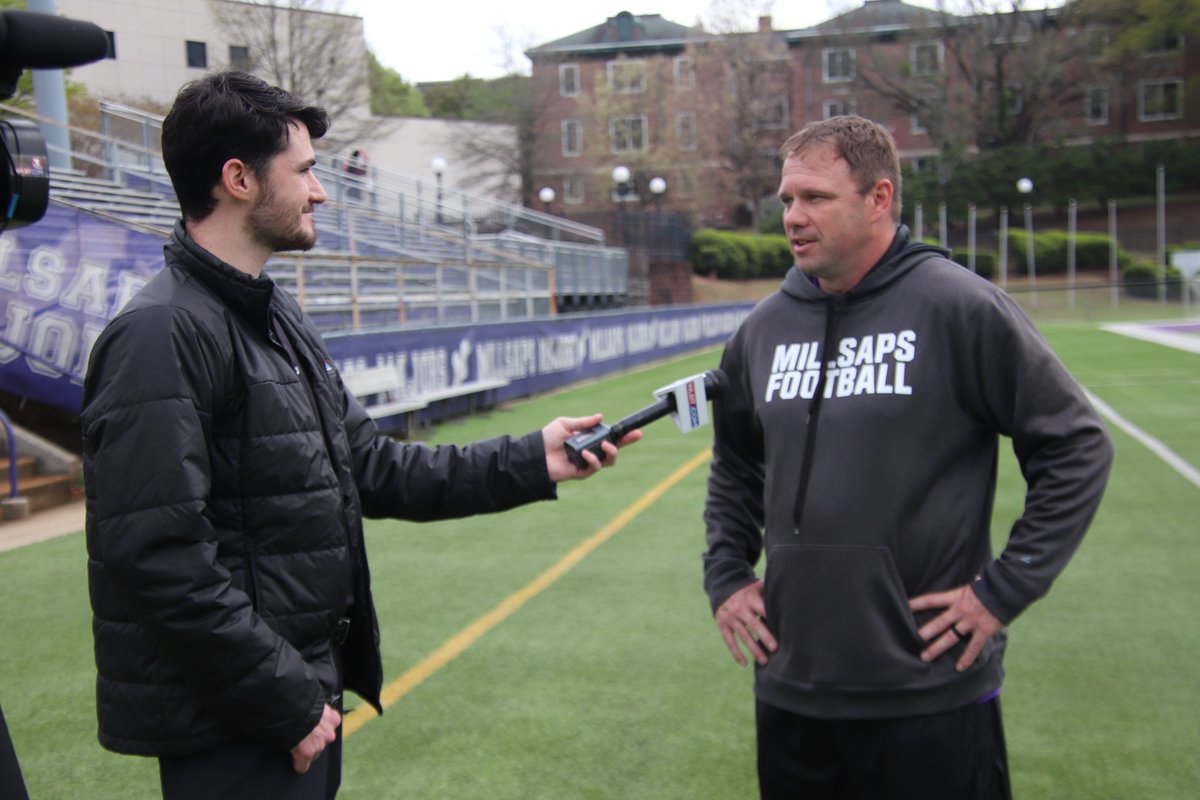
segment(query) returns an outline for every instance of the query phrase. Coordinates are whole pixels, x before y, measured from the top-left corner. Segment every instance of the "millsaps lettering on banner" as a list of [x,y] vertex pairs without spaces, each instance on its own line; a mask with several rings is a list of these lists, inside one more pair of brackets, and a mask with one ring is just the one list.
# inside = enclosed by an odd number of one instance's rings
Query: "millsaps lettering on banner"
[[0,364],[10,363],[24,355],[27,368],[32,372],[47,377],[66,376],[75,383],[80,383],[93,345],[107,322],[148,281],[148,274],[120,269],[117,265],[96,262],[83,258],[73,265],[60,249],[46,246],[33,246],[21,264],[13,238],[0,237],[0,300],[9,297],[0,307]]
[[533,336],[475,342],[475,354],[477,373],[480,379],[494,379],[501,378],[511,380],[522,379],[535,375],[537,371],[537,341]]

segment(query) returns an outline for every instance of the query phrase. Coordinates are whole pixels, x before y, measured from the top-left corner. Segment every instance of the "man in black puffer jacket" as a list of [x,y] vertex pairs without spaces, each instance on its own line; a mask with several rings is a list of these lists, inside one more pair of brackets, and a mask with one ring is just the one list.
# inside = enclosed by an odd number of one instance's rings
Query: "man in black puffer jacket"
[[[100,742],[113,751],[159,757],[164,797],[333,798],[340,780],[340,700],[345,687],[380,709],[382,666],[363,541],[362,516],[430,520],[497,511],[555,496],[555,482],[589,476],[602,466],[591,453],[585,470],[569,464],[562,446],[567,437],[598,422],[599,416],[557,419],[523,438],[500,437],[461,448],[398,444],[382,435],[343,385],[315,329],[292,298],[261,272],[272,252],[311,248],[316,239],[311,210],[326,197],[315,175],[313,143],[329,127],[326,112],[242,72],[216,73],[184,87],[163,124],[163,156],[184,213],[165,248],[166,267],[110,322],[93,349],[86,381],[83,414],[90,594],[93,608]],[[604,464],[613,464],[617,450],[609,443]]]

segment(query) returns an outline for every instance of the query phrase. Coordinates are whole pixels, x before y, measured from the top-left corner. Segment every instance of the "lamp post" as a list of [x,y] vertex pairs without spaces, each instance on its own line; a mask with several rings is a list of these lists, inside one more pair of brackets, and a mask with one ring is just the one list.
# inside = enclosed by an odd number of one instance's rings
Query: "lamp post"
[[443,221],[442,211],[443,193],[443,175],[447,165],[446,159],[440,156],[436,156],[430,161],[430,166],[434,171],[436,178],[436,220],[438,225],[441,225]]
[[667,183],[664,178],[657,176],[649,180],[648,187],[653,197],[654,211],[654,245],[653,249],[657,255],[661,255],[657,251],[661,249],[663,222],[661,206],[663,196],[667,188]]
[[626,165],[618,165],[612,169],[612,178],[617,187],[617,196],[619,201],[623,201],[628,188],[628,183],[632,174]]
[[628,183],[631,177],[631,173],[628,167],[624,165],[618,165],[612,169],[612,179],[616,186],[616,201],[614,227],[614,235],[619,228],[621,232],[620,240],[622,245],[627,244],[624,227],[623,211],[622,206],[628,190]]
[[543,206],[543,212],[549,214],[551,205],[556,197],[556,191],[551,187],[547,186],[540,189],[538,196]]
[[[549,215],[551,212],[551,205],[556,197],[556,192],[552,187],[546,186],[539,190],[538,197],[542,204],[542,209],[545,214]],[[557,225],[552,225],[547,221],[548,228],[552,228],[554,238],[557,240],[559,236],[559,229]]]
[[[1028,200],[1023,205],[1026,240],[1027,266],[1031,283],[1031,303],[1033,307],[1037,308],[1037,297],[1035,249],[1034,242],[1032,216],[1032,204]],[[1027,196],[1033,191],[1034,185],[1031,179],[1024,177],[1018,180],[1016,184],[1017,191]]]

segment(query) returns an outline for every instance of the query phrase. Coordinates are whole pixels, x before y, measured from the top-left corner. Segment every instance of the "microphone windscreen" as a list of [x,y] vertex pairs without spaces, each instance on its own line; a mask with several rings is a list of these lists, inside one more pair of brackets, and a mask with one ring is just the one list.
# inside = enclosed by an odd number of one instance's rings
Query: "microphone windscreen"
[[708,399],[715,399],[720,397],[727,384],[727,377],[722,369],[713,369],[706,372],[704,384],[706,395]]
[[10,10],[2,13],[3,30],[0,30],[0,64],[35,69],[77,66],[102,59],[108,54],[109,42],[104,30],[93,23],[22,10]]

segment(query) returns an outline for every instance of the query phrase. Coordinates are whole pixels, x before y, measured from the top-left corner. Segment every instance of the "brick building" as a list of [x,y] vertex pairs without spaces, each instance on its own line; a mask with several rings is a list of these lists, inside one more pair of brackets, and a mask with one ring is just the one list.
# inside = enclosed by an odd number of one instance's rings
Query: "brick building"
[[809,120],[859,113],[890,127],[906,165],[921,170],[942,152],[964,154],[1006,142],[1076,145],[1115,137],[1133,144],[1160,139],[1191,139],[1200,144],[1200,113],[1184,104],[1184,85],[1200,74],[1200,46],[1175,32],[1134,57],[1114,58],[1108,46],[1117,29],[1075,20],[1068,9],[958,17],[892,0],[865,0],[863,5],[806,30],[776,31],[765,16],[755,31],[723,35],[674,23],[659,16],[621,13],[592,28],[528,50],[537,105],[534,179],[555,191],[553,212],[607,227],[619,241],[620,210],[681,211],[695,226],[748,224],[778,182],[777,146]]

